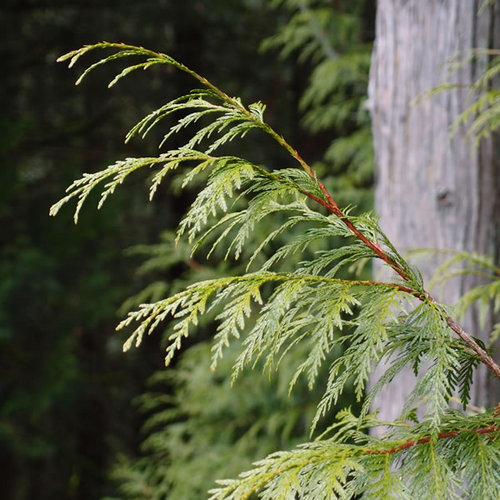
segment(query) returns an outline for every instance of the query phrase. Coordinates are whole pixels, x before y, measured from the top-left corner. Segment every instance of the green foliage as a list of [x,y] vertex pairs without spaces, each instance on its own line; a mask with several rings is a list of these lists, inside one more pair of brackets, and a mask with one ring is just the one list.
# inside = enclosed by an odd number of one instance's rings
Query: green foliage
[[[262,103],[246,105],[239,99],[230,97],[203,77],[166,55],[122,44],[101,43],[76,50],[60,59],[74,62],[89,52],[112,49],[113,53],[90,66],[83,75],[107,62],[132,56],[134,60],[111,83],[136,70],[158,64],[172,66],[191,75],[208,90],[192,92],[163,106],[133,128],[130,136],[160,124],[164,114],[183,113],[166,135],[167,139],[188,125],[197,125],[186,145],[161,154],[157,161],[149,158],[127,159],[95,174],[87,174],[70,186],[67,196],[51,208],[54,216],[66,202],[76,200],[76,217],[88,194],[104,181],[100,205],[132,171],[146,166],[153,168],[152,193],[172,169],[182,169],[184,187],[203,174],[204,184],[178,228],[177,239],[186,235],[193,252],[210,254],[222,248],[224,257],[238,259],[245,252],[252,251],[247,272],[197,282],[159,301],[143,304],[129,315],[118,328],[134,327],[124,348],[140,344],[143,338],[169,319],[172,324],[167,340],[166,364],[172,362],[183,341],[193,335],[205,313],[213,314],[217,326],[211,345],[213,371],[230,348],[239,350],[232,369],[234,379],[248,366],[274,373],[287,360],[296,360],[288,381],[290,388],[304,376],[310,388],[318,383],[320,370],[328,371],[311,429],[313,434],[321,418],[331,419],[331,406],[338,401],[347,384],[353,384],[358,401],[366,394],[359,418],[345,410],[328,431],[291,451],[273,453],[235,480],[222,481],[210,498],[247,498],[255,492],[262,498],[353,498],[361,494],[381,498],[454,498],[464,480],[471,480],[472,493],[498,497],[498,411],[491,410],[472,417],[450,409],[449,402],[453,392],[460,389],[466,400],[471,368],[479,358],[498,375],[500,371],[482,347],[456,324],[446,307],[436,302],[424,289],[421,276],[398,253],[371,214],[354,215],[340,208],[312,169],[289,143],[264,121]],[[213,152],[237,137],[256,129],[268,135],[289,154],[297,167],[270,169],[233,156],[213,156]],[[408,365],[417,373],[425,369],[398,421],[393,423],[380,422],[368,410],[376,392]],[[391,283],[342,278],[338,272],[362,260],[377,258],[398,275]],[[366,382],[379,360],[395,359],[377,384],[367,391]],[[269,218],[276,222],[263,241],[255,243],[250,235]],[[376,440],[362,431],[385,423],[390,429],[387,439]],[[267,261],[259,256],[271,243],[279,245]],[[424,404],[424,417],[416,419],[416,408]],[[470,470],[461,459],[475,455]],[[311,245],[324,240],[326,248],[318,250]],[[298,263],[289,257],[298,254],[304,259]],[[276,236],[289,235],[280,246]],[[472,479],[479,469],[481,478]]]
[[[461,126],[468,127],[467,137],[474,139],[474,145],[478,146],[482,138],[490,136],[500,125],[500,92],[495,84],[500,74],[500,51],[493,49],[474,49],[466,54],[459,54],[448,63],[449,74],[452,75],[472,64],[481,65],[485,67],[478,78],[469,86],[468,98],[469,102],[465,110],[456,118],[451,127],[450,134],[454,135]],[[453,89],[460,88],[464,85],[449,83],[445,83],[424,94],[419,99],[426,98]]]

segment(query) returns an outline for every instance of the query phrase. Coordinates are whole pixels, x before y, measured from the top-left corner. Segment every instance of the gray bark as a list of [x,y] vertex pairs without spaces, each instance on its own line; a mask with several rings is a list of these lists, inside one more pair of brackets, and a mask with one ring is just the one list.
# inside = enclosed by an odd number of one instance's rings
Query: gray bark
[[[446,77],[446,63],[458,53],[479,47],[499,48],[500,26],[500,6],[498,0],[478,16],[480,2],[471,0],[379,0],[376,25],[376,40],[372,60],[369,91],[376,156],[376,210],[381,217],[381,225],[398,249],[429,248],[471,251],[498,256],[500,225],[499,195],[500,145],[497,136],[483,141],[478,149],[465,139],[466,128],[462,128],[453,138],[449,137],[449,127],[470,101],[467,87],[444,92],[419,104],[411,103],[417,96],[443,83]],[[383,419],[392,420],[400,415],[402,406],[415,381],[412,373],[408,370],[380,394],[375,403]],[[482,366],[477,372],[473,389],[473,403],[480,406],[488,406],[500,400],[499,385]],[[477,277],[465,276],[449,283],[440,299],[452,305],[466,291],[479,282]],[[468,85],[485,69],[485,60],[479,60],[448,77],[448,81]],[[486,341],[491,323],[481,332],[475,312],[471,312],[463,325],[468,331]],[[425,280],[429,279],[442,257],[434,256],[418,263]],[[384,371],[384,366],[378,366],[375,379]]]

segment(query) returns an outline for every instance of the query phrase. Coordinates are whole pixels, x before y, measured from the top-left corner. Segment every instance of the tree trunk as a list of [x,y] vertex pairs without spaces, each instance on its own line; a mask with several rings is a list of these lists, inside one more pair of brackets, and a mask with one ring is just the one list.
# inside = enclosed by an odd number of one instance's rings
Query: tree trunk
[[[465,138],[466,128],[462,128],[450,140],[449,129],[455,118],[466,108],[469,101],[469,85],[483,72],[487,61],[478,60],[447,77],[445,66],[452,57],[474,48],[498,47],[500,35],[500,5],[498,0],[489,6],[478,16],[479,6],[484,2],[477,0],[379,0],[378,5],[375,48],[373,53],[369,88],[376,156],[376,210],[381,217],[381,227],[401,251],[416,248],[431,248],[473,252],[498,256],[500,210],[498,205],[500,144],[497,136],[481,142],[477,149]],[[412,372],[408,370],[381,393],[375,403],[383,419],[392,420],[400,415],[402,406],[415,381]],[[476,372],[472,399],[473,405],[488,406],[500,399],[498,385],[482,367]],[[456,278],[449,283],[440,299],[452,305],[465,291],[478,284],[478,278],[469,275]],[[412,103],[417,96],[443,83],[446,77],[449,82],[464,84],[463,88],[446,91],[419,104]],[[473,310],[463,324],[470,332],[487,342],[492,319],[482,332]],[[418,265],[427,282],[442,257],[435,255]],[[385,366],[378,366],[375,379],[383,373]]]

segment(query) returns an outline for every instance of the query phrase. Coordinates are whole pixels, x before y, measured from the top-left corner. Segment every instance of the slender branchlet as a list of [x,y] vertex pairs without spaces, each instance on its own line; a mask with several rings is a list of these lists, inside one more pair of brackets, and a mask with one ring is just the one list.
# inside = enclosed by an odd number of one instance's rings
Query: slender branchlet
[[409,440],[397,446],[386,449],[371,449],[363,450],[363,453],[370,455],[371,454],[393,454],[412,447],[415,446],[432,442],[438,440],[453,438],[465,432],[469,432],[474,434],[483,435],[493,434],[500,431],[500,426],[494,424],[478,429],[468,430],[458,430],[440,433],[436,436],[429,436],[421,438],[417,440]]

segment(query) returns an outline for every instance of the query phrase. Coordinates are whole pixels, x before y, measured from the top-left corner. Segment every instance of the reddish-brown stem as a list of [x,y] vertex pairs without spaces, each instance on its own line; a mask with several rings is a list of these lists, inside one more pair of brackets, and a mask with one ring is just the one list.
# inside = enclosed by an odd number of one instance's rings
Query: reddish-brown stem
[[407,280],[408,276],[399,264],[390,258],[377,243],[371,241],[363,235],[343,212],[333,198],[322,182],[316,176],[311,168],[294,149],[294,155],[299,162],[305,169],[308,174],[316,181],[321,191],[324,195],[327,201],[322,200],[312,194],[308,194],[309,197],[319,202],[328,209],[340,219],[342,220],[352,233],[375,253],[379,258],[385,262],[404,279]]
[[311,199],[317,202],[329,210],[344,222],[344,223],[354,235],[373,251],[378,257],[384,261],[400,275],[403,279],[407,280],[409,278],[400,265],[393,261],[382,249],[379,245],[371,241],[362,234],[342,211],[333,200],[321,181],[317,181],[320,188],[324,193],[328,193],[327,199],[331,198],[327,201],[322,199],[309,192],[304,193]]
[[497,364],[477,343],[472,336],[460,327],[451,317],[447,316],[446,321],[449,327],[466,343],[470,346],[479,357],[484,364],[500,379],[500,368]]
[[365,286],[380,286],[392,288],[418,297],[418,292],[416,292],[412,289],[405,286],[397,283],[383,282],[371,280],[360,280],[358,281],[345,279],[333,278],[323,278],[315,276],[313,277],[309,277],[309,279],[316,279],[320,281],[326,279],[338,282],[349,284],[354,286],[358,285]]
[[493,415],[494,417],[495,418],[499,416],[500,416],[500,401],[495,408]]
[[[391,454],[414,446],[427,443],[435,439],[429,436],[428,437],[422,438],[418,440],[409,440],[402,444],[392,448],[388,449],[365,450],[364,453],[367,454]],[[472,432],[476,434],[481,434],[481,435],[494,433],[500,430],[500,426],[493,425],[478,429],[473,430],[468,432]],[[441,433],[437,435],[437,439],[445,439],[457,436],[458,435],[463,432],[467,432],[468,431],[462,430],[455,430],[457,431],[452,431]]]
[[190,258],[187,262],[188,267],[195,270],[200,270],[202,267],[202,265],[194,259]]

